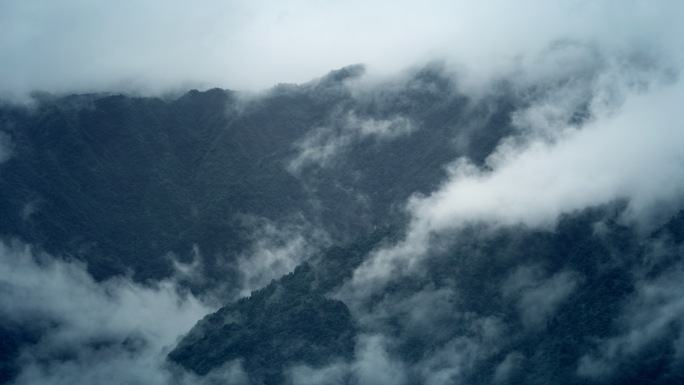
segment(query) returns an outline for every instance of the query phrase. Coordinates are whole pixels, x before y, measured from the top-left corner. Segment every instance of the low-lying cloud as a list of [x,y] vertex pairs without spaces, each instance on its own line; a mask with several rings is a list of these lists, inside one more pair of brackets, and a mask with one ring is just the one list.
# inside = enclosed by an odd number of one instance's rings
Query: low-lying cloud
[[[487,161],[486,168],[479,168],[466,159],[458,159],[449,168],[449,176],[437,190],[426,196],[417,195],[408,200],[407,209],[412,218],[404,240],[393,247],[380,250],[357,270],[347,289],[358,293],[380,287],[388,277],[406,273],[428,253],[433,235],[479,223],[500,226],[522,225],[534,228],[553,229],[559,215],[620,200],[627,200],[628,207],[622,220],[648,228],[666,218],[657,217],[662,204],[677,207],[682,205],[684,158],[680,155],[684,144],[684,112],[678,106],[684,95],[684,86],[667,75],[670,82],[663,83],[660,71],[651,81],[634,86],[631,81],[638,75],[616,71],[609,67],[609,72],[599,76],[611,79],[589,99],[590,118],[580,128],[558,117],[558,111],[567,111],[565,98],[543,98],[514,113],[514,121],[522,133],[503,141]],[[560,105],[554,108],[553,101],[559,101]],[[617,96],[602,97],[606,93]]]
[[388,352],[388,341],[385,337],[376,334],[358,335],[355,360],[351,362],[338,362],[322,368],[313,368],[306,366],[297,366],[289,369],[289,379],[293,385],[335,384],[352,382],[361,385],[381,384],[396,385],[402,385],[407,383],[406,369],[403,363]]
[[236,266],[242,277],[239,296],[248,296],[252,291],[262,288],[273,280],[293,271],[295,267],[308,258],[316,251],[329,243],[328,235],[322,229],[316,229],[302,218],[292,219],[287,223],[280,225],[264,218],[246,217],[243,220],[243,225],[250,230],[251,244],[237,259]]
[[526,328],[537,328],[543,325],[569,295],[575,290],[579,280],[577,274],[569,271],[559,272],[545,279],[543,270],[537,266],[520,266],[506,281],[502,287],[504,297],[512,298],[516,301],[522,323]]
[[14,384],[63,384],[130,383],[169,384],[179,375],[186,376],[181,371],[177,373],[165,363],[165,355],[181,335],[185,333],[203,316],[211,310],[188,293],[182,291],[171,281],[161,281],[145,287],[121,276],[98,284],[87,272],[84,265],[75,261],[60,261],[19,242],[1,241],[0,246],[0,320],[4,325],[15,325],[38,336],[36,341],[21,346],[16,363],[20,370]]
[[359,118],[354,112],[348,112],[337,119],[329,125],[314,129],[304,138],[296,144],[299,153],[287,166],[288,171],[296,175],[302,172],[305,168],[313,166],[320,167],[326,167],[338,157],[343,155],[354,144],[368,138],[373,138],[377,141],[387,141],[402,135],[406,135],[416,129],[415,125],[410,122],[407,118],[399,116],[390,119],[378,120],[370,118]]
[[479,220],[507,225],[523,223],[533,226],[552,224],[558,214],[608,202],[620,198],[629,198],[633,214],[638,217],[660,200],[674,199],[684,186],[684,180],[677,178],[684,164],[679,152],[684,140],[681,128],[684,123],[684,116],[676,106],[684,94],[684,87],[679,84],[656,89],[646,93],[629,95],[618,111],[596,111],[595,119],[579,130],[569,127],[556,127],[555,142],[535,140],[525,144],[521,148],[509,147],[504,143],[493,156],[492,171],[481,171],[464,160],[456,162],[451,169],[451,178],[437,191],[427,197],[415,197],[408,205],[415,218],[414,228],[444,229],[451,226]]
[[295,366],[289,370],[290,381],[296,385],[352,383],[361,384],[383,384],[400,385],[412,383],[443,385],[458,383],[471,374],[472,369],[483,360],[489,358],[498,351],[497,344],[501,337],[501,326],[498,320],[490,318],[472,319],[467,334],[445,341],[420,360],[411,363],[403,361],[396,352],[395,341],[380,333],[361,334],[357,337],[355,358],[349,362],[337,362],[322,368],[313,368],[305,366]]

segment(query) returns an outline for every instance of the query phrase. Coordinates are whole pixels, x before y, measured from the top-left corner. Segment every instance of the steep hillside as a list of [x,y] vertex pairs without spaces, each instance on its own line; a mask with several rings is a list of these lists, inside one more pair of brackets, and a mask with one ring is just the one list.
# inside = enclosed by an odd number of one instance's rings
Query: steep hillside
[[97,94],[62,97],[41,96],[32,108],[5,106],[0,109],[0,128],[12,142],[12,156],[1,166],[0,179],[0,233],[8,237],[17,237],[53,253],[85,260],[92,274],[101,279],[131,271],[137,280],[163,278],[172,273],[168,252],[189,263],[195,245],[205,257],[207,272],[232,273],[224,268],[248,245],[250,229],[243,224],[246,217],[266,218],[275,222],[299,216],[323,230],[337,242],[351,239],[379,225],[401,219],[401,203],[414,193],[431,191],[445,175],[444,165],[463,155],[481,163],[502,137],[513,133],[507,117],[512,108],[506,93],[472,105],[453,83],[438,67],[422,69],[405,82],[388,85],[370,93],[356,93],[347,85],[363,68],[350,66],[304,86],[281,85],[260,96],[245,96],[225,90],[191,91],[175,100]]
[[[681,380],[684,373],[677,364],[677,341],[681,336],[681,320],[667,310],[677,306],[679,296],[670,297],[665,290],[671,274],[681,269],[680,247],[681,212],[651,235],[641,235],[633,228],[617,222],[625,207],[619,203],[564,216],[552,233],[517,227],[493,229],[477,225],[452,234],[450,244],[415,267],[420,273],[398,277],[367,297],[344,295],[343,285],[368,254],[399,241],[397,231],[382,231],[343,247],[332,248],[307,262],[288,275],[236,303],[229,304],[200,321],[168,356],[171,361],[202,375],[238,359],[253,383],[276,384],[286,382],[295,367],[308,367],[313,373],[327,373],[326,381],[354,382],[367,357],[368,341],[382,334],[384,356],[391,357],[391,362],[378,364],[377,370],[388,370],[382,365],[397,366],[408,384],[427,384],[436,380],[472,384],[511,383],[549,383],[564,384],[613,383],[667,384]],[[639,301],[647,303],[654,315],[641,314]],[[634,340],[639,333],[651,333],[651,341]],[[352,311],[343,303],[327,298],[343,298]],[[637,322],[629,317],[647,318]]]
[[636,57],[608,66],[589,47],[563,43],[549,49],[548,56],[560,60],[571,49],[593,58],[579,67],[552,73],[522,73],[475,85],[437,63],[369,82],[362,66],[349,66],[302,85],[281,84],[257,95],[213,88],[160,99],[106,93],[64,96],[36,94],[31,105],[0,105],[0,320],[0,383],[96,383],[115,379],[122,383],[355,384],[660,384],[681,382],[684,377],[683,221],[679,126],[669,120],[676,91],[647,77],[659,71]]

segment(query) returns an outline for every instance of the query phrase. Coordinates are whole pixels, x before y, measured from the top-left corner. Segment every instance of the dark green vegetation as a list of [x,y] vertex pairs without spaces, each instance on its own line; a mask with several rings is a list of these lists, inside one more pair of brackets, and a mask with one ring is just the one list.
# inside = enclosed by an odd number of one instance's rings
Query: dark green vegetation
[[302,265],[293,272],[263,289],[253,292],[251,296],[223,308],[200,321],[184,340],[169,355],[170,359],[202,375],[233,359],[244,359],[244,367],[257,383],[276,384],[283,383],[282,371],[290,365],[301,363],[320,366],[332,362],[335,358],[352,359],[354,351],[355,326],[347,308],[341,301],[326,299],[321,291],[312,290],[313,275],[309,265]]
[[[446,176],[442,166],[463,154],[481,162],[504,135],[510,134],[508,94],[473,106],[437,68],[426,68],[400,87],[354,97],[342,82],[360,69],[353,67],[337,71],[318,81],[303,86],[279,86],[264,95],[247,99],[233,92],[216,89],[205,92],[192,91],[175,100],[134,98],[118,95],[77,95],[59,98],[43,96],[32,109],[7,106],[0,108],[0,128],[11,140],[15,154],[0,168],[0,235],[16,237],[54,254],[66,255],[87,261],[90,273],[100,279],[132,271],[136,280],[157,279],[171,274],[171,262],[165,255],[170,252],[189,262],[192,246],[197,244],[205,258],[207,273],[214,278],[232,273],[215,265],[217,257],[230,260],[246,246],[249,233],[240,220],[244,216],[264,217],[276,221],[300,215],[331,234],[336,242],[347,240],[400,217],[399,205],[414,192],[429,192]],[[359,141],[345,150],[344,155],[316,168],[316,162],[294,174],[286,167],[301,151],[297,144],[324,128],[331,141],[349,137],[346,120],[351,112],[360,119],[386,120],[404,116],[415,129],[408,133],[385,140],[374,136],[354,137]],[[477,120],[479,129],[471,129]]]
[[[681,319],[659,330],[650,341],[612,363],[604,381],[594,381],[579,373],[582,361],[591,356],[598,360],[603,342],[621,339],[641,326],[630,324],[629,316],[644,317],[633,305],[645,275],[654,280],[680,268],[679,250],[684,244],[679,236],[683,226],[681,212],[649,236],[641,234],[634,228],[620,223],[625,206],[619,203],[563,216],[553,232],[516,227],[496,229],[476,225],[454,233],[449,246],[420,263],[420,273],[397,278],[357,309],[355,315],[366,321],[355,325],[343,303],[323,297],[338,290],[370,251],[399,241],[397,230],[379,232],[342,247],[335,247],[313,257],[288,275],[236,303],[230,304],[199,322],[169,356],[171,360],[203,375],[238,357],[244,359],[244,366],[254,383],[276,384],[285,381],[279,372],[289,365],[305,363],[318,369],[343,357],[349,362],[356,360],[351,330],[359,334],[381,333],[392,342],[391,355],[405,364],[407,384],[426,384],[426,372],[435,374],[452,364],[463,371],[449,376],[450,381],[472,384],[507,383],[539,384],[546,383],[571,384],[602,383],[668,384],[679,381],[684,376],[671,343],[681,337]],[[661,298],[655,307],[669,305]],[[319,336],[321,324],[329,331]],[[444,358],[434,361],[446,353],[455,361]],[[649,326],[658,329],[657,321]],[[467,363],[459,362],[465,355]],[[510,368],[503,370],[508,360]]]
[[204,375],[232,360],[243,359],[245,368],[254,383],[279,384],[286,382],[282,372],[289,366],[302,363],[318,367],[331,363],[337,359],[352,360],[357,329],[347,307],[342,301],[325,298],[325,294],[342,283],[369,252],[394,231],[387,229],[375,232],[370,236],[361,238],[344,248],[338,247],[331,248],[299,266],[291,273],[255,292],[249,297],[227,305],[215,313],[208,315],[197,324],[169,355],[171,360],[199,374]]
[[[577,376],[577,366],[583,356],[594,349],[598,341],[618,332],[615,327],[626,300],[635,291],[632,273],[645,255],[644,245],[633,229],[617,224],[616,219],[620,212],[610,207],[590,210],[563,217],[554,232],[536,231],[523,228],[490,229],[485,226],[476,226],[462,231],[448,250],[434,255],[424,262],[425,273],[393,282],[384,293],[374,299],[373,307],[380,308],[400,299],[409,303],[421,293],[431,296],[438,307],[425,327],[428,331],[416,329],[406,308],[394,313],[382,322],[397,343],[397,351],[416,366],[430,365],[429,358],[437,352],[449,349],[450,341],[467,340],[475,346],[451,353],[470,355],[474,358],[465,371],[452,379],[471,384],[485,384],[495,382],[497,368],[509,357],[513,357],[515,364],[502,383],[530,383],[585,384],[589,379]],[[593,224],[607,222],[605,233],[600,235],[595,233]],[[653,383],[647,376],[633,376],[644,383]],[[423,383],[424,379],[414,373],[413,383]]]
[[[291,367],[305,365],[315,370],[336,364],[345,381],[355,383],[362,359],[382,359],[408,384],[441,383],[489,384],[493,383],[552,384],[617,383],[662,384],[682,382],[684,349],[684,310],[680,303],[684,215],[674,209],[670,220],[645,234],[625,220],[628,202],[616,202],[563,215],[552,228],[498,227],[480,223],[432,235],[432,250],[404,273],[397,273],[377,288],[356,287],[361,294],[349,294],[353,273],[377,250],[402,243],[408,225],[404,204],[414,194],[430,194],[447,176],[446,166],[461,156],[486,171],[486,160],[502,139],[525,135],[511,124],[513,112],[544,98],[544,89],[516,90],[503,83],[486,97],[471,99],[460,92],[456,82],[435,65],[414,72],[404,79],[366,89],[352,85],[362,68],[348,67],[306,85],[280,85],[261,95],[247,96],[226,90],[192,91],[176,99],[138,98],[119,95],[39,96],[34,107],[0,106],[0,130],[12,153],[0,166],[0,237],[16,239],[58,257],[86,262],[90,273],[98,280],[129,274],[135,281],[150,284],[174,274],[171,253],[185,263],[193,259],[193,247],[202,255],[201,280],[180,281],[181,287],[199,295],[219,288],[231,299],[244,287],[238,260],[254,244],[253,218],[280,225],[296,222],[303,232],[316,230],[326,235],[325,249],[297,259],[304,262],[294,271],[205,317],[170,351],[169,360],[201,376],[237,361],[255,384],[286,384]],[[0,383],[16,377],[22,348],[37,343],[54,324],[16,325],[0,314]],[[579,127],[590,118],[586,102],[566,122]]]

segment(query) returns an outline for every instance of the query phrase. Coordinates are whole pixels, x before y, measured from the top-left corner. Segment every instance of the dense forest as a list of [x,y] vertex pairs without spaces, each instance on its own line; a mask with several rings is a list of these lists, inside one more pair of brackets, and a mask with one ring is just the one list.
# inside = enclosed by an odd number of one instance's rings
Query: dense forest
[[[282,84],[254,95],[217,88],[161,98],[102,93],[61,96],[37,92],[31,104],[5,104],[0,107],[0,192],[0,252],[7,277],[0,281],[0,295],[10,312],[0,311],[0,383],[24,383],[56,373],[66,364],[80,371],[84,354],[147,364],[162,372],[150,383],[208,383],[219,380],[256,384],[504,384],[671,384],[684,380],[684,310],[681,287],[684,216],[677,199],[665,201],[642,218],[627,193],[585,204],[580,191],[564,199],[575,204],[550,220],[533,221],[493,215],[477,217],[457,202],[434,209],[455,180],[486,180],[517,151],[525,151],[539,141],[553,145],[567,135],[589,129],[598,118],[592,108],[606,97],[589,86],[602,69],[570,74],[540,85],[501,80],[493,83],[486,94],[472,95],[459,85],[459,78],[439,64],[431,64],[364,87],[362,65],[346,67],[304,84]],[[22,269],[71,278],[101,296],[87,306],[126,301],[119,293],[131,289],[138,297],[169,292],[172,305],[202,303],[202,314],[189,322],[196,325],[157,345],[152,335],[102,322],[72,344],[57,339],[75,320],[29,306],[31,295],[21,285]],[[536,131],[525,124],[538,107],[562,98],[562,110],[553,110],[553,122],[565,132]],[[505,201],[501,206],[525,219],[534,207],[512,207]],[[79,301],[78,290],[65,290],[59,295]],[[568,89],[578,90],[579,97],[565,98]],[[538,206],[547,204],[541,193]]]

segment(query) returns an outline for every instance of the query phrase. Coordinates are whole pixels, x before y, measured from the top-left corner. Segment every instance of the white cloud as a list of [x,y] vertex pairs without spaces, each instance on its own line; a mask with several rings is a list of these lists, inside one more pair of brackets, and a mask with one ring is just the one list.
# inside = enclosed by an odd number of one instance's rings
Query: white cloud
[[524,359],[524,357],[521,353],[513,352],[508,354],[502,362],[496,367],[493,380],[494,380],[494,383],[504,383],[508,382],[511,376],[519,370],[518,366],[519,367]]
[[382,335],[376,334],[362,334],[357,337],[355,356],[353,362],[336,362],[322,368],[313,368],[301,365],[293,367],[288,370],[289,379],[293,385],[344,384],[352,383],[362,385],[386,384],[391,385],[401,385],[407,383],[406,370],[404,363],[392,356],[389,351],[390,341]]
[[492,172],[483,172],[464,162],[454,165],[451,179],[438,191],[426,198],[413,198],[408,207],[415,217],[414,229],[421,227],[438,230],[472,221],[485,220],[507,225],[521,223],[536,226],[553,223],[558,214],[608,202],[618,198],[629,198],[631,208],[635,216],[642,214],[660,201],[676,199],[684,186],[684,178],[679,177],[684,164],[680,151],[684,143],[684,114],[677,105],[684,95],[684,86],[678,85],[654,90],[650,93],[629,96],[620,111],[607,116],[600,116],[581,130],[564,129],[557,143],[535,141],[518,151],[507,154]]
[[98,284],[89,276],[81,263],[57,261],[50,256],[33,251],[31,247],[17,242],[12,243],[0,242],[0,320],[39,332],[40,338],[36,343],[23,346],[19,355],[20,372],[15,384],[83,384],[111,382],[165,384],[172,380],[172,372],[164,369],[166,353],[181,335],[188,331],[196,322],[210,310],[188,293],[180,293],[172,281],[162,281],[148,287],[136,284],[125,278],[115,278]]
[[568,271],[559,272],[547,278],[543,270],[537,266],[521,266],[508,277],[502,288],[504,297],[514,298],[517,303],[523,325],[528,328],[537,328],[544,325],[547,319],[554,314],[558,306],[574,292],[579,280],[578,274]]
[[392,385],[400,385],[406,383],[406,375],[404,366],[402,362],[391,357],[387,350],[387,346],[388,341],[381,335],[361,335],[357,341],[357,348],[356,361],[352,366],[352,370],[356,378],[359,385],[383,384]]
[[304,138],[296,144],[299,150],[298,155],[288,163],[287,169],[294,174],[299,174],[305,167],[313,165],[320,167],[326,167],[354,144],[364,139],[371,137],[378,141],[390,140],[402,135],[406,135],[417,129],[406,117],[396,116],[390,119],[377,120],[370,118],[358,118],[354,112],[349,112],[344,114],[328,126],[320,127],[313,130]]
[[462,67],[473,85],[519,63],[525,64],[552,41],[568,38],[596,42],[601,50],[623,50],[636,45],[666,52],[681,35],[680,15],[684,6],[679,2],[642,0],[590,2],[579,0],[549,1],[527,0],[513,3],[501,0],[465,1],[430,0],[421,2],[380,0],[371,2],[298,0],[285,3],[269,0],[247,2],[212,0],[194,3],[181,0],[140,2],[128,0],[114,2],[69,0],[60,2],[7,0],[0,3],[0,51],[4,52],[0,81],[4,93],[20,94],[36,89],[51,91],[122,90],[140,89],[153,92],[196,85],[243,89],[262,89],[280,82],[305,82],[330,70],[354,63],[366,63],[373,74],[396,72],[408,66],[436,59],[446,59]]
[[[559,215],[622,199],[628,200],[628,210],[623,219],[647,226],[655,219],[662,204],[677,207],[682,204],[684,159],[680,151],[684,146],[684,111],[678,106],[684,98],[684,84],[675,81],[669,68],[648,65],[630,66],[632,62],[608,57],[608,64],[599,66],[590,77],[591,82],[571,77],[572,73],[561,71],[556,84],[512,115],[520,131],[518,136],[504,140],[487,160],[487,168],[480,169],[465,159],[456,160],[449,168],[449,176],[438,189],[427,196],[416,195],[406,204],[411,220],[405,239],[392,247],[379,250],[355,272],[353,279],[342,291],[346,291],[345,298],[362,297],[383,286],[388,278],[409,272],[429,251],[432,236],[475,223],[506,226],[521,224],[530,227],[552,229]],[[571,112],[581,103],[577,100],[586,100],[591,117],[580,129],[567,121]],[[544,77],[538,88],[548,87],[551,79]],[[516,78],[527,89],[535,83]],[[534,72],[535,66],[526,71]]]
[[315,228],[301,218],[296,218],[285,224],[274,223],[264,218],[243,217],[243,225],[251,230],[252,243],[237,259],[237,267],[242,276],[242,281],[240,296],[247,296],[253,291],[264,287],[271,281],[293,271],[295,267],[311,256],[314,252],[329,243],[328,235],[323,231]]
[[463,335],[449,341],[416,364],[414,369],[418,372],[424,384],[439,385],[444,385],[458,383],[462,383],[466,377],[470,374],[477,364],[497,353],[501,347],[503,333],[501,322],[494,317],[473,318],[468,326],[470,330]]
[[351,362],[336,362],[321,368],[313,368],[306,366],[295,366],[288,370],[290,381],[295,385],[322,384],[383,384],[398,385],[416,382],[434,385],[461,383],[477,365],[498,352],[502,334],[502,326],[499,320],[492,317],[469,318],[467,334],[448,340],[442,341],[419,360],[412,362],[405,362],[395,355],[394,349],[396,341],[379,333],[362,333],[357,338],[355,357]]
[[347,379],[350,377],[348,364],[343,362],[339,363],[335,363],[322,368],[314,368],[307,366],[296,366],[288,370],[288,376],[292,385],[342,385],[348,383]]

